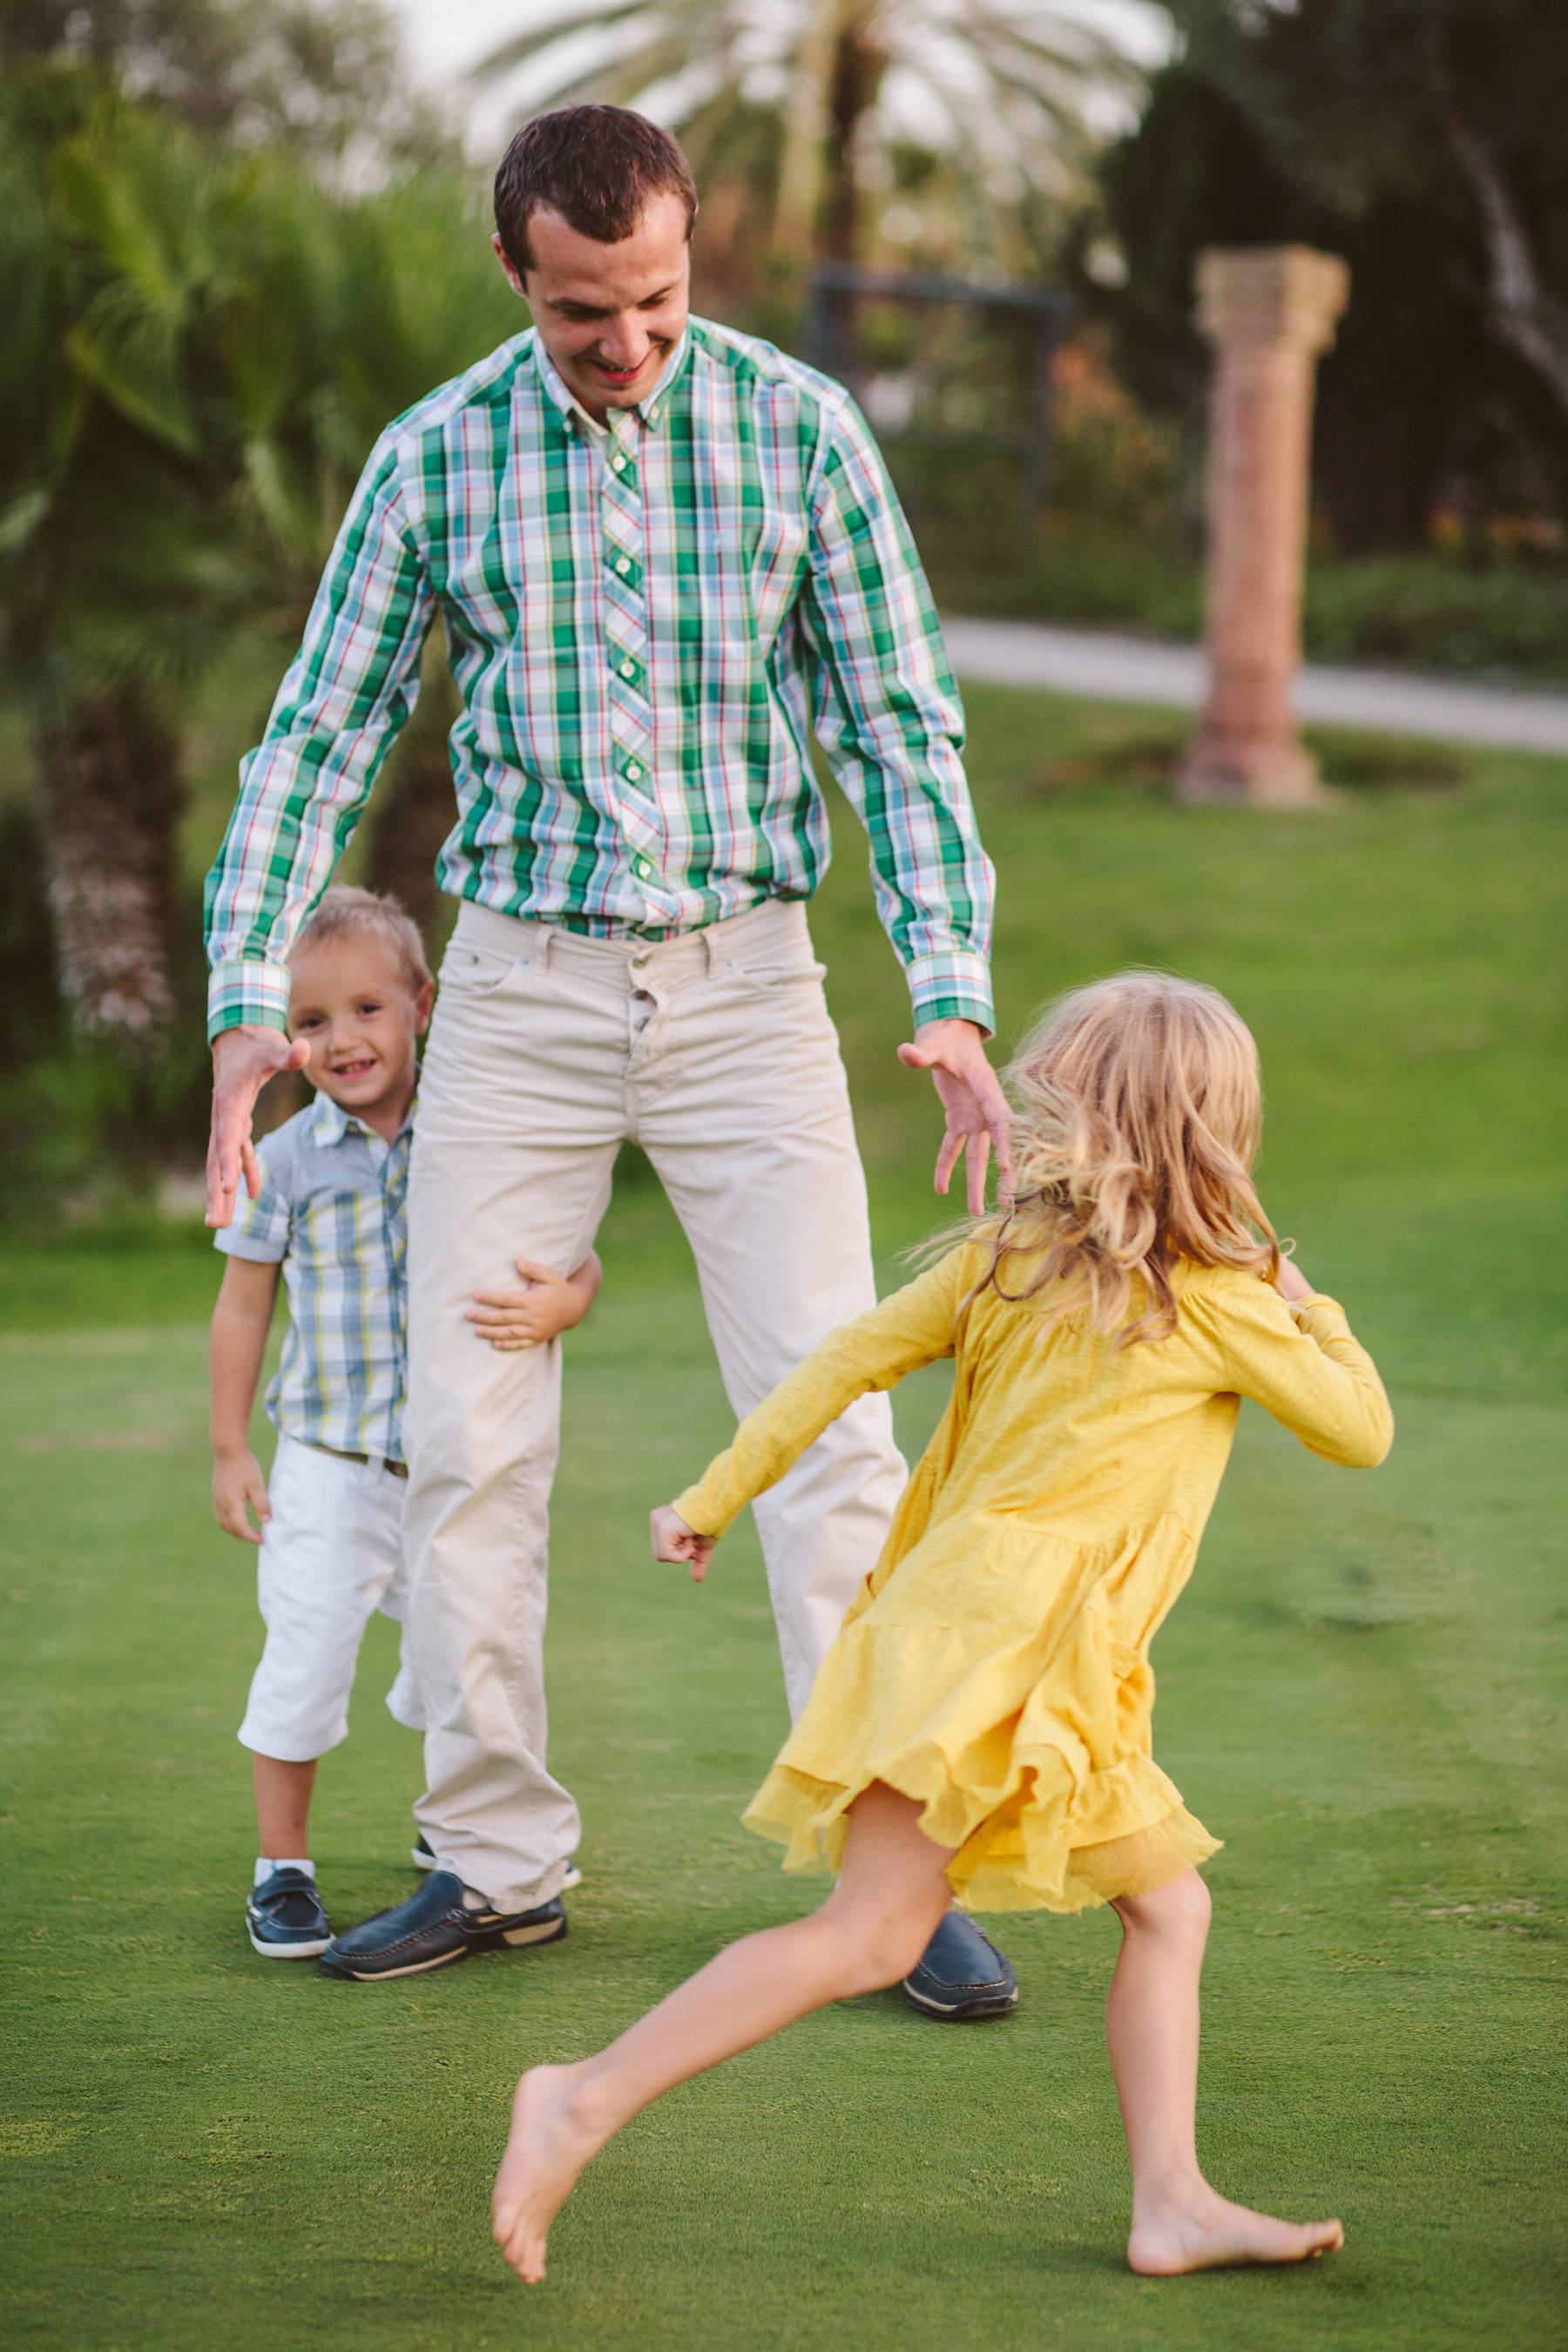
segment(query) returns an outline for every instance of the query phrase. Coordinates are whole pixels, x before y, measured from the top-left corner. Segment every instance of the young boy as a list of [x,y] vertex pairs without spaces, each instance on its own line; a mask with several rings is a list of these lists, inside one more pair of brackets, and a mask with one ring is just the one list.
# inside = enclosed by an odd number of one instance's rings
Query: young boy
[[[362,1635],[374,1609],[404,1621],[402,1412],[405,1387],[405,1200],[420,1035],[427,1026],[435,990],[416,927],[393,899],[342,887],[328,891],[292,951],[289,1034],[308,1049],[300,1065],[319,1098],[258,1144],[259,1191],[214,1238],[229,1257],[212,1324],[211,1400],[215,1516],[228,1533],[259,1547],[258,1589],[267,1637],[238,1738],[252,1750],[259,1850],[246,1920],[253,1948],[267,1958],[308,1958],[322,1952],[331,1934],[309,1858],[308,1811],[319,1758],[346,1736],[348,1700]],[[480,1292],[469,1315],[478,1337],[503,1349],[543,1343],[580,1321],[599,1288],[600,1264],[592,1251],[569,1277],[520,1258],[526,1288]],[[248,1423],[282,1267],[291,1321],[265,1405],[279,1433],[270,1490],[249,1447]],[[424,1728],[406,1655],[386,1704],[400,1723]]]

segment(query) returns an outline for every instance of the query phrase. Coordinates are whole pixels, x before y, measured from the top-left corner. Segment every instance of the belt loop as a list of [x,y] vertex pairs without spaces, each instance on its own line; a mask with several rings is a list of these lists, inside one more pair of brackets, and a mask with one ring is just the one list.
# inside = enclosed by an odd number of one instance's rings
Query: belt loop
[[719,922],[713,922],[704,927],[701,935],[706,954],[708,973],[710,978],[718,976],[722,968],[721,945],[716,935],[721,927]]
[[558,933],[556,925],[543,924],[539,927],[542,934],[536,962],[536,969],[542,972],[549,970],[552,951]]

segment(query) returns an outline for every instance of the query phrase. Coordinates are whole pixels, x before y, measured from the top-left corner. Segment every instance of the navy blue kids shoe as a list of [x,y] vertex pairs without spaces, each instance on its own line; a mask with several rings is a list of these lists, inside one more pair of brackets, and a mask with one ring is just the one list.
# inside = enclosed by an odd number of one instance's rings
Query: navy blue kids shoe
[[247,1927],[254,1950],[265,1957],[291,1959],[317,1958],[326,1950],[332,1933],[314,1880],[305,1872],[288,1865],[278,1869],[253,1889],[247,1905]]
[[903,1980],[900,1989],[906,2000],[921,2014],[943,2021],[961,2021],[1005,2015],[1016,2007],[1019,1996],[1014,1968],[965,1913],[951,1908],[941,1921],[916,1969]]
[[318,1963],[322,1973],[348,1981],[373,1982],[424,1972],[457,1963],[477,1951],[512,1948],[556,1941],[568,1934],[567,1914],[559,1897],[518,1914],[500,1914],[489,1906],[471,1908],[465,1904],[463,1882],[449,1869],[430,1869],[423,1887],[405,1903],[372,1917],[325,1945]]

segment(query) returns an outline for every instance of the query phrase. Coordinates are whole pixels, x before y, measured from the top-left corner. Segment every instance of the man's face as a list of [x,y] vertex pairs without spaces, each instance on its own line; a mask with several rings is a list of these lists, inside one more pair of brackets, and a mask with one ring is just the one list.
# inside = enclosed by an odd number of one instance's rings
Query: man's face
[[531,267],[521,274],[502,250],[499,236],[491,240],[510,283],[530,303],[538,334],[563,380],[586,410],[602,422],[608,407],[630,408],[651,394],[685,325],[689,308],[689,250],[685,205],[675,194],[661,194],[650,199],[631,236],[616,244],[604,245],[574,230],[554,210],[537,209],[527,222]]

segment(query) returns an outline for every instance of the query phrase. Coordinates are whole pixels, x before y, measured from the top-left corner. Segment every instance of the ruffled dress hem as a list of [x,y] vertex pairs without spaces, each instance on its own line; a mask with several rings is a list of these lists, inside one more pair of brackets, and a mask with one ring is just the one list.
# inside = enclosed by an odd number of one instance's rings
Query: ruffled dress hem
[[[862,1771],[853,1784],[820,1780],[783,1761],[775,1765],[742,1817],[747,1829],[786,1846],[784,1867],[793,1872],[835,1872],[842,1865],[848,1806],[875,1781],[894,1788],[922,1805],[920,1828],[939,1845],[957,1848],[946,1871],[956,1899],[967,1910],[984,1912],[1041,1910],[1070,1915],[1100,1906],[1118,1897],[1146,1894],[1212,1857],[1223,1845],[1188,1811],[1166,1777],[1143,1755],[1130,1757],[1102,1779],[1131,1781],[1120,1804],[1102,1788],[1093,1807],[1069,1806],[1060,1796],[1036,1798],[1034,1768],[1024,1767],[1015,1790],[988,1798],[957,1788],[945,1758],[928,1747]],[[1075,1843],[1073,1816],[1092,1813],[1098,1835]],[[1105,1836],[1110,1818],[1128,1824]]]

